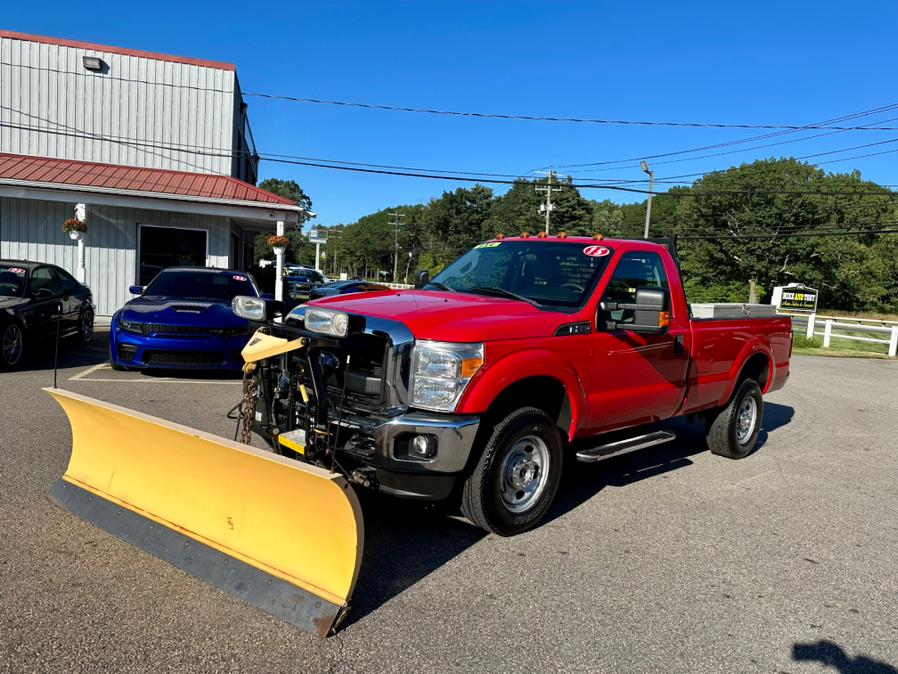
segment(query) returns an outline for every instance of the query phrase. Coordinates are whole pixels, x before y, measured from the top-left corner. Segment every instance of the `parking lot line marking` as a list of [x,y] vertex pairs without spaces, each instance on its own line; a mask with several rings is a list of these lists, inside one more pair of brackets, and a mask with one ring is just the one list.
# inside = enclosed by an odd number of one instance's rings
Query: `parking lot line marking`
[[91,367],[86,370],[75,375],[70,377],[69,381],[73,381],[80,380],[90,374],[91,374],[101,368],[108,367],[106,363],[101,363]]
[[193,379],[182,379],[170,377],[161,377],[155,378],[151,377],[135,378],[111,378],[91,377],[87,376],[103,369],[111,371],[111,366],[107,363],[102,363],[91,367],[84,371],[71,377],[69,381],[95,382],[114,383],[151,383],[174,384],[220,384],[229,385],[242,384],[241,380],[227,380],[221,381],[215,380]]

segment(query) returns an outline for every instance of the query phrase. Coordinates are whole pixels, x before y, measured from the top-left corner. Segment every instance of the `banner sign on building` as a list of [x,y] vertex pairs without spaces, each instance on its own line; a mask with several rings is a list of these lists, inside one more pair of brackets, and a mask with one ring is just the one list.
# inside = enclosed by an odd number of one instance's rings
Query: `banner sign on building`
[[781,310],[816,312],[819,293],[817,289],[811,288],[797,283],[793,283],[785,286],[774,287],[771,302]]

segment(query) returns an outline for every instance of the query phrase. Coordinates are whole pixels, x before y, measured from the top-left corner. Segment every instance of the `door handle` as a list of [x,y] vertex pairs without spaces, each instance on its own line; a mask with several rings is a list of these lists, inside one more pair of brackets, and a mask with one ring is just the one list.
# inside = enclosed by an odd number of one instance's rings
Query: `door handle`
[[684,352],[684,336],[681,334],[675,336],[674,341],[674,351],[676,356],[681,356]]

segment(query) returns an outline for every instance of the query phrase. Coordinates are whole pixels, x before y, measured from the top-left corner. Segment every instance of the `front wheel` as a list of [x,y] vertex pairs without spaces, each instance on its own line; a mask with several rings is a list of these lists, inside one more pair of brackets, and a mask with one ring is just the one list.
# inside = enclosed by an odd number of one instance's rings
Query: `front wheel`
[[740,459],[749,455],[755,447],[763,419],[763,400],[761,390],[757,382],[747,378],[739,386],[728,404],[707,420],[706,438],[709,449],[715,454],[734,459]]
[[82,344],[89,344],[92,340],[94,328],[94,310],[87,306],[82,311],[80,315],[78,329],[78,337]]
[[4,325],[0,322],[0,369],[13,369],[21,363],[23,357],[25,345],[24,342],[24,332],[21,325],[17,322],[13,320]]
[[474,524],[489,532],[504,536],[515,535],[535,526],[542,520],[552,503],[560,481],[563,452],[559,431],[550,417],[541,410],[529,407],[516,410],[495,425],[473,472],[464,483],[462,495],[462,513]]

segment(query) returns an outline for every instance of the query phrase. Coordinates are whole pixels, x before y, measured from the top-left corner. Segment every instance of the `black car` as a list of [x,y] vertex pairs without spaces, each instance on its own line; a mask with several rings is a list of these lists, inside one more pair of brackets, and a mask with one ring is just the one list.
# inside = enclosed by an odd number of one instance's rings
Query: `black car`
[[91,291],[64,270],[54,265],[35,262],[12,260],[0,260],[0,369],[12,369],[21,363],[25,353],[42,341],[52,343],[58,332],[60,337],[76,336],[79,342],[88,343],[92,338],[94,322],[94,310]]
[[312,269],[300,267],[287,267],[286,274],[284,279],[286,294],[287,296],[294,299],[303,299],[314,289],[324,284],[325,280],[321,273]]
[[326,284],[313,288],[309,292],[309,300],[345,294],[389,290],[389,288],[383,284],[366,281],[358,278],[344,281],[338,281]]

